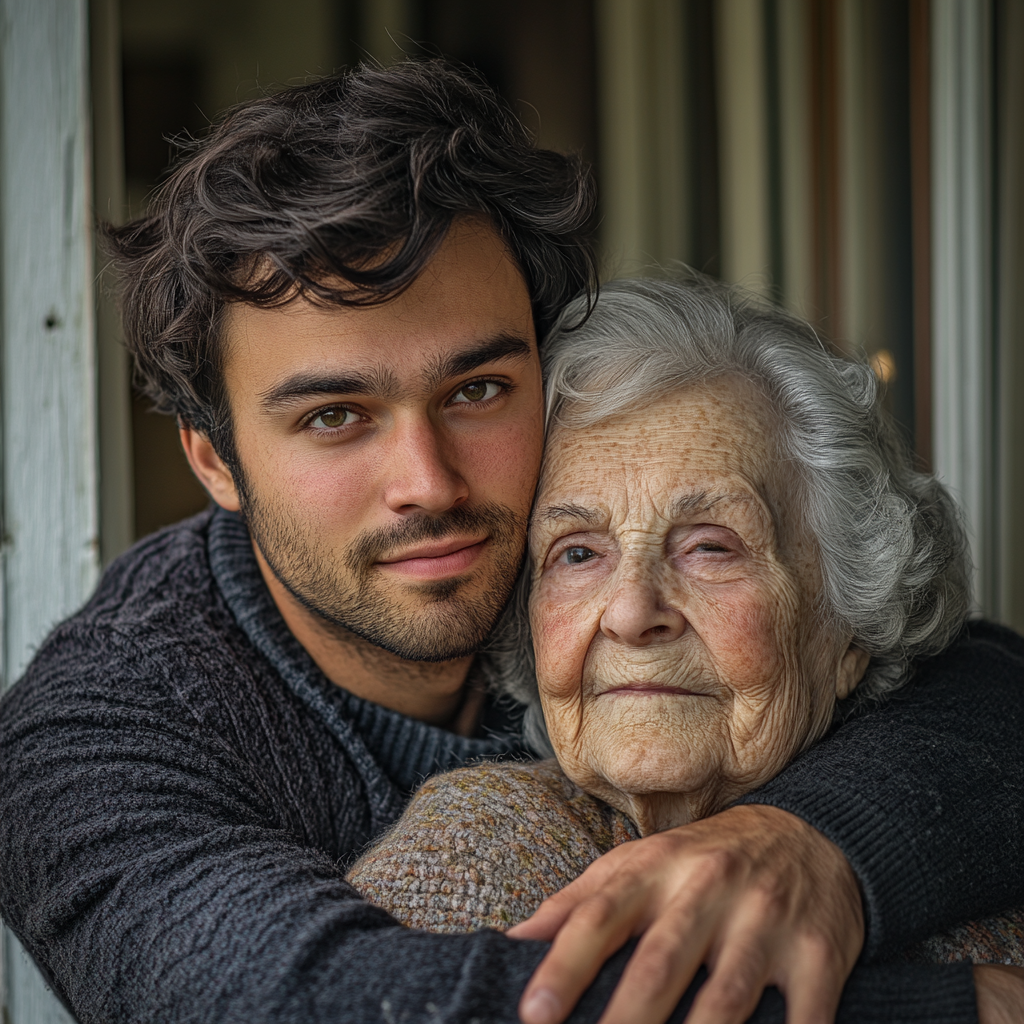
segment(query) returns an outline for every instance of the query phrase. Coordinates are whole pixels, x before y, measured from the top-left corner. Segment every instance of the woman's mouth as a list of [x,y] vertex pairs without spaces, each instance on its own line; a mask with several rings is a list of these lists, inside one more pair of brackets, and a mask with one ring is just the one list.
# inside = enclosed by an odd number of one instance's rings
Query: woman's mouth
[[710,696],[707,694],[692,690],[682,686],[652,681],[635,681],[615,686],[601,691],[597,696],[614,695],[659,696],[673,695],[684,696]]

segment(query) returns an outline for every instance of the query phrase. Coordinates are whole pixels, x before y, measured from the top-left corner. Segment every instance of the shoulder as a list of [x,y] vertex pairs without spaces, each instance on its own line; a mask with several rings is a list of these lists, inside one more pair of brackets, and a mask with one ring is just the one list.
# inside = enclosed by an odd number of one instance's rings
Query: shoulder
[[0,747],[41,728],[78,730],[87,722],[95,729],[132,720],[137,726],[180,718],[192,721],[190,692],[205,680],[223,678],[223,686],[230,687],[251,659],[251,650],[222,600],[210,570],[205,537],[211,515],[206,512],[145,538],[110,565],[90,600],[74,615],[57,626],[44,641],[23,676],[0,701]]
[[583,792],[562,774],[554,760],[529,764],[485,764],[464,768],[431,778],[417,791],[399,822],[351,869],[350,881],[365,896],[411,926],[436,931],[469,931],[485,927],[506,928],[529,916],[541,902],[580,875],[592,861],[619,842],[633,837],[623,815]]
[[231,625],[230,616],[219,597],[210,569],[205,541],[211,513],[205,512],[146,537],[114,561],[104,573],[93,595],[79,611],[57,626],[43,642],[22,679],[15,684],[0,703],[0,726],[11,719],[15,711],[43,701],[51,707],[81,700],[101,700],[112,696],[132,701],[135,697],[155,700],[157,692],[195,672],[212,649],[223,647]]
[[478,764],[435,776],[427,780],[413,797],[405,814],[408,820],[443,823],[446,828],[459,817],[477,833],[502,837],[510,830],[524,830],[535,836],[542,831],[553,838],[586,836],[596,850],[603,852],[627,838],[632,838],[627,819],[608,805],[586,793],[564,774],[555,759],[536,762],[507,762]]
[[961,924],[937,934],[910,948],[900,958],[911,963],[953,963],[967,961],[977,964],[1002,964],[1024,967],[1024,908],[1019,908],[1002,914]]
[[186,608],[197,613],[215,601],[215,588],[207,551],[208,532],[213,511],[209,510],[144,538],[116,559],[105,571],[93,596],[69,623],[111,628],[128,635],[137,635],[155,624],[165,630],[169,617],[179,623]]
[[1011,628],[983,619],[976,619],[967,623],[953,643],[940,653],[916,663],[914,674],[916,680],[937,678],[963,679],[970,682],[1005,676],[1019,681],[1024,671],[1024,638]]
[[79,611],[55,627],[42,644],[26,672],[26,679],[37,676],[71,657],[80,671],[88,672],[109,662],[123,663],[137,656],[161,661],[178,647],[194,651],[209,639],[221,643],[235,625],[214,580],[207,551],[207,536],[211,514],[210,510],[144,538],[117,559],[105,571],[93,595]]

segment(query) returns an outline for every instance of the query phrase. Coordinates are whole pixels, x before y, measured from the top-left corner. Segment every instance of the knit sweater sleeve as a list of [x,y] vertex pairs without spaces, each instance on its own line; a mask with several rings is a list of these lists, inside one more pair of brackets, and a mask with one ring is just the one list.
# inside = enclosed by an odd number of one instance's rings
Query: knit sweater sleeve
[[[344,880],[342,867],[288,822],[261,777],[247,768],[239,751],[184,710],[170,676],[176,671],[202,671],[202,665],[178,666],[150,658],[139,642],[68,624],[50,641],[27,676],[0,704],[0,910],[83,1024],[282,1022],[504,1022],[515,1024],[518,995],[547,947],[486,931],[468,935],[433,935],[400,927],[389,915],[359,899]],[[839,1022],[923,1021],[962,1024],[977,1020],[969,967],[908,966],[859,968],[847,987]],[[572,1021],[596,1021],[631,951],[627,947],[609,962],[577,1008]],[[782,999],[770,989],[752,1019],[757,1024],[783,1021]],[[681,1021],[699,978],[672,1018]]]
[[1024,660],[1024,640],[1010,630],[980,621],[950,650],[919,667],[913,682],[886,704],[855,717],[811,749],[763,788],[746,796],[741,802],[776,805],[805,819],[840,847],[860,880],[866,913],[867,934],[863,960],[876,960],[947,925],[1024,904]]

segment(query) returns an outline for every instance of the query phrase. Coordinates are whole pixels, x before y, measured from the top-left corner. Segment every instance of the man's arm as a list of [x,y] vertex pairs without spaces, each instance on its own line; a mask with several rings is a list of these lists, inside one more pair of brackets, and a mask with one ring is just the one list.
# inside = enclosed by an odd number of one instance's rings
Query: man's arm
[[[354,896],[336,862],[285,826],[239,754],[183,717],[166,680],[151,678],[115,679],[109,671],[83,669],[70,683],[67,669],[90,664],[87,649],[65,651],[62,665],[43,667],[6,697],[0,709],[0,909],[31,952],[55,978],[84,1024],[147,1021],[362,1021],[515,1021],[518,996],[547,947],[491,933],[443,936],[412,932]],[[974,990],[968,971],[919,967],[904,969],[896,986],[871,967],[853,979],[839,1020],[880,1021],[878,992],[889,992],[885,1006],[936,1010],[931,1020],[973,1021]],[[594,1022],[618,981],[630,951],[627,947],[601,970],[570,1019]],[[752,1018],[755,1022],[782,1021],[779,994],[767,993]]]
[[[662,1019],[701,961],[714,968],[690,1021],[726,1023],[743,1020],[767,983],[786,989],[793,1023],[830,1018],[864,936],[858,885],[868,923],[863,961],[877,958],[945,925],[1024,903],[1024,666],[1024,639],[999,627],[978,623],[954,649],[922,666],[913,684],[892,701],[846,723],[766,786],[722,814],[648,840],[642,859],[624,848],[613,851],[512,933],[527,938],[554,940],[553,949],[529,983],[522,1005],[526,1024],[557,1024],[607,954],[630,935],[644,934],[605,1021],[627,1021],[639,1006],[653,1019]],[[865,974],[856,970],[844,998]]]
[[854,718],[808,752],[772,782],[739,802],[775,806],[802,817],[841,849],[856,874],[862,891],[866,923],[864,960],[876,960],[946,926],[1024,904],[1024,676],[1024,639],[1009,630],[980,621],[949,651],[923,664],[910,684],[886,704]]

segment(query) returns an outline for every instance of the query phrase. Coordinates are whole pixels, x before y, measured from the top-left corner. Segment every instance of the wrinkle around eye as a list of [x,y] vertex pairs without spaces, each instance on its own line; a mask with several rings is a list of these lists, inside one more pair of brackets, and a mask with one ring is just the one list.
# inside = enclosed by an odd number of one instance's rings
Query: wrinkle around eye
[[[544,557],[543,568],[546,571],[557,568],[568,569],[580,569],[604,557],[609,552],[602,550],[602,545],[585,535],[579,539],[570,534],[556,539],[549,544]],[[575,550],[589,552],[589,556],[578,562],[570,562],[567,557],[568,553]]]

